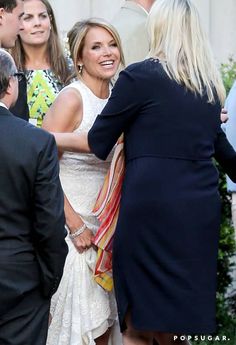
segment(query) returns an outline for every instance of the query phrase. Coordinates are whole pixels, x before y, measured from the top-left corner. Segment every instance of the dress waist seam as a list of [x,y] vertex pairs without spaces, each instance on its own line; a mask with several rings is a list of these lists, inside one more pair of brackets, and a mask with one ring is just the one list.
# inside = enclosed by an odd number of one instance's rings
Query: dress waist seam
[[153,157],[165,159],[174,159],[179,160],[196,161],[212,161],[212,158],[195,157],[185,156],[187,157],[175,156],[168,155],[152,154],[141,154],[143,155],[139,155],[130,157],[126,157],[126,161],[127,163],[132,160],[141,158],[148,157],[152,158]]

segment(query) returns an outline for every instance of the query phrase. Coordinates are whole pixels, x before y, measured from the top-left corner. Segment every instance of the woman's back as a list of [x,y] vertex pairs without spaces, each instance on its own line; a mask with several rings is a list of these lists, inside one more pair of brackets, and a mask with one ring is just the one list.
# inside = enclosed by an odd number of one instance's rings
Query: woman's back
[[[112,114],[114,110],[113,104],[118,112],[122,112],[120,119],[120,127],[125,120],[126,151],[126,156],[127,160],[140,156],[151,155],[169,158],[204,159],[210,159],[214,153],[214,144],[217,134],[220,130],[220,104],[217,100],[215,104],[208,103],[206,96],[202,96],[195,94],[168,77],[158,59],[148,59],[142,62],[131,65],[126,70],[121,73],[120,78],[114,88],[112,93],[111,100],[119,99],[119,106],[113,102],[108,103],[103,112],[101,120],[105,122],[106,118],[105,114]],[[115,133],[119,127],[118,124],[114,125],[109,124],[109,117],[107,117],[107,133]],[[112,147],[114,142],[110,142]],[[122,94],[119,92],[122,88]]]
[[[120,323],[123,329],[126,312],[130,309],[133,328],[149,330],[153,329],[163,332],[170,331],[185,334],[214,331],[214,310],[216,276],[216,264],[218,233],[220,222],[220,200],[218,190],[218,174],[212,159],[213,154],[218,154],[218,141],[221,136],[220,121],[220,102],[209,103],[207,96],[196,95],[169,77],[164,70],[162,64],[156,59],[149,59],[130,66],[120,74],[109,101],[89,132],[88,139],[91,150],[99,157],[104,159],[120,135],[124,131],[126,165],[119,217],[113,247],[113,268]],[[189,305],[197,304],[193,310],[189,310]],[[140,284],[136,285],[136,277],[139,277]],[[223,149],[225,156],[228,151]]]
[[[214,153],[214,143],[220,124],[220,103],[212,104],[208,103],[206,97],[202,98],[185,89],[185,88],[169,78],[163,70],[161,63],[157,60],[150,59],[141,64],[140,67],[133,67],[133,76],[137,68],[137,88],[137,92],[140,105],[139,115],[135,119],[134,124],[127,134],[127,153],[128,159],[137,155],[152,154],[167,157],[183,158],[188,159],[210,159]],[[132,147],[133,137],[137,135],[139,131],[142,138],[142,147]]]

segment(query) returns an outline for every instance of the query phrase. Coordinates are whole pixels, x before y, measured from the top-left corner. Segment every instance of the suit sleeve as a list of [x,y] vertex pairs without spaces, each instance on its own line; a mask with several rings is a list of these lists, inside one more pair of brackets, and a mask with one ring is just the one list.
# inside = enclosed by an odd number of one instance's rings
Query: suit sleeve
[[122,132],[125,132],[137,114],[140,106],[140,100],[137,94],[137,83],[132,72],[128,68],[120,73],[120,75],[113,89],[110,99],[100,115],[98,115],[93,125],[88,134],[88,141],[91,151],[99,158],[105,160],[108,155],[117,141]]
[[230,177],[232,181],[236,182],[236,152],[227,139],[225,134],[222,129],[220,129],[215,143],[215,158],[219,163],[222,167],[226,174]]
[[56,290],[59,284],[63,271],[65,259],[68,251],[65,239],[66,234],[64,212],[64,197],[59,178],[59,167],[57,155],[57,150],[54,138],[48,134],[48,139],[44,148],[41,152],[39,157],[37,173],[35,184],[34,201],[35,208],[34,239],[38,262],[40,267],[44,295],[50,297]]

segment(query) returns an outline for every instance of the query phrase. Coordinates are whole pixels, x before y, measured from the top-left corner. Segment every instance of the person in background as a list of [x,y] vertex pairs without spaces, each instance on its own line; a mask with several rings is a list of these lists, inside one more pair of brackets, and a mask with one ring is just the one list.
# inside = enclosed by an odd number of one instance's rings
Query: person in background
[[[23,0],[0,0],[0,47],[7,49],[12,48],[15,44],[16,39],[22,25],[23,7]],[[27,102],[26,87],[26,80],[23,74],[19,83],[20,87],[19,88],[19,93],[18,98],[15,104],[10,109],[13,114],[18,117],[28,120],[29,114]]]
[[[87,344],[108,345],[109,331],[117,317],[114,295],[106,291],[94,281],[93,274],[97,254],[92,245],[92,239],[98,228],[99,222],[92,213],[93,207],[107,171],[110,164],[111,157],[105,162],[101,162],[93,155],[64,152],[60,162],[60,177],[65,195],[65,213],[68,232],[67,242],[69,247],[69,252],[66,262],[63,277],[57,293],[52,297],[51,310],[52,319],[49,329],[47,345],[83,345]],[[49,109],[43,121],[43,128],[49,131],[79,133],[90,129],[98,113],[102,111],[107,102],[111,89],[111,80],[114,76],[120,64],[124,62],[120,41],[116,30],[104,20],[92,18],[88,20],[77,22],[68,33],[69,45],[76,72],[76,80],[61,91]],[[120,345],[119,341],[112,345]]]
[[[225,106],[226,110],[227,108],[229,118],[227,122],[224,126],[225,131],[228,139],[232,146],[236,149],[236,81],[235,81],[231,88],[229,93],[226,99]],[[231,212],[232,220],[234,231],[234,239],[236,243],[236,183],[235,183],[231,180],[229,176],[227,176],[227,189],[230,194],[231,192]],[[235,288],[236,284],[236,255],[234,255],[234,264],[233,269],[231,273],[233,279],[232,290]]]
[[23,0],[0,0],[0,47],[5,48],[12,48],[15,44],[16,39],[21,27],[22,23],[21,19],[24,13],[23,6]]
[[67,252],[65,224],[63,205],[63,194],[60,183],[56,144],[53,136],[46,132],[34,127],[25,121],[14,116],[8,109],[16,102],[18,95],[18,79],[22,74],[18,72],[12,57],[4,50],[0,48],[0,159],[1,163],[0,176],[0,310],[0,344],[17,345],[45,345],[48,327],[50,300],[52,295],[56,290],[60,281]]
[[24,14],[22,18],[22,27],[19,33],[15,48],[12,49],[11,53],[19,70],[23,70],[26,76],[27,84],[27,98],[30,116],[30,122],[40,127],[44,116],[47,110],[50,106],[58,93],[69,79],[71,72],[69,67],[69,63],[64,54],[60,41],[54,14],[51,6],[48,0],[24,0]]
[[[235,81],[227,97],[225,104],[225,108],[226,108],[228,112],[229,118],[227,122],[224,127],[225,129],[226,135],[229,141],[236,150],[236,83]],[[236,239],[236,185],[227,175],[227,188],[230,193],[232,193],[231,205],[232,217],[233,224],[235,231],[235,241]]]
[[[174,335],[195,334],[211,334],[216,330],[215,300],[216,296],[217,262],[221,207],[218,189],[218,174],[212,157],[218,161],[227,174],[236,182],[236,154],[221,128],[220,112],[225,96],[224,86],[205,35],[202,29],[198,12],[191,0],[156,0],[149,14],[148,27],[150,38],[150,58],[130,66],[121,72],[107,104],[88,133],[54,133],[60,149],[79,152],[91,152],[101,159],[106,159],[122,132],[124,133],[125,161],[125,172],[118,221],[113,246],[113,273],[120,325],[123,333],[123,345],[149,345],[154,337],[160,345],[171,345],[182,339]],[[182,344],[188,344],[186,337]]]
[[124,53],[125,61],[126,65],[145,59],[149,51],[149,44],[146,26],[147,19],[148,13],[155,0],[126,0],[118,12],[113,19],[112,23],[117,30],[121,38],[122,46]]

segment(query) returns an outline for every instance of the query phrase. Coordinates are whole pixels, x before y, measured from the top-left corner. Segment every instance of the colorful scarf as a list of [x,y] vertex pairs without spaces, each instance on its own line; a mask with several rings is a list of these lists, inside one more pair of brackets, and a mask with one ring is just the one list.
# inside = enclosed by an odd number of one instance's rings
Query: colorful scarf
[[98,218],[101,223],[99,228],[94,238],[93,243],[98,247],[96,265],[94,275],[94,280],[107,291],[111,291],[113,287],[112,268],[112,247],[113,239],[118,217],[120,204],[122,183],[124,178],[124,144],[123,133],[117,143],[109,170],[105,177],[104,183],[99,193],[92,213]]

